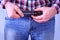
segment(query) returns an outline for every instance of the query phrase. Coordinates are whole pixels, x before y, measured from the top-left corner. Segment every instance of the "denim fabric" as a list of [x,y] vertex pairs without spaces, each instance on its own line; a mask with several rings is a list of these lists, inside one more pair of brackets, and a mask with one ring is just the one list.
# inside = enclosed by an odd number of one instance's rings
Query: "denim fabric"
[[42,23],[38,23],[33,20],[30,15],[25,15],[25,16],[17,19],[13,18],[11,19],[7,17],[5,19],[5,28],[4,33],[5,37],[4,35],[5,40],[28,40],[29,35],[30,33],[31,39],[32,40],[54,40],[54,31],[55,27],[54,29],[55,25],[55,17],[51,18],[49,21]]

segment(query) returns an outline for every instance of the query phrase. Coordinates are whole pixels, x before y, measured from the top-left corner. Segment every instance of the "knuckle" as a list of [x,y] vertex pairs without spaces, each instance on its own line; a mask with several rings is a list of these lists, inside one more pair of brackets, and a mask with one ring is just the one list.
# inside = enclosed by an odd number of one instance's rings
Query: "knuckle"
[[14,17],[17,18],[21,18],[19,17]]
[[48,17],[44,17],[43,19],[45,23],[46,22],[49,20]]
[[15,15],[15,18],[19,18],[21,17],[17,15],[16,17]]
[[19,18],[20,18],[20,16],[16,17]]
[[15,9],[18,9],[17,5],[16,7],[15,5]]
[[46,22],[49,20],[45,17],[43,17],[43,21]]
[[48,18],[44,17],[42,18],[45,20]]

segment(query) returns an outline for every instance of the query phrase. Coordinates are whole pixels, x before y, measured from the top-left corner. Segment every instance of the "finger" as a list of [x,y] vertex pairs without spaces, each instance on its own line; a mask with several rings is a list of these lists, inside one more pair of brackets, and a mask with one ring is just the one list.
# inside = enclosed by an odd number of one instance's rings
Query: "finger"
[[33,19],[35,21],[39,23],[43,23],[44,22],[39,20]]
[[14,13],[13,18],[20,18],[20,16],[18,14]]
[[22,11],[21,11],[19,7],[15,6],[16,13],[17,11],[18,13],[22,18],[24,15]]
[[48,22],[44,20],[39,20],[33,19],[35,21],[39,23]]
[[41,16],[33,16],[32,14],[32,18],[38,20],[42,19],[43,18],[42,14]]

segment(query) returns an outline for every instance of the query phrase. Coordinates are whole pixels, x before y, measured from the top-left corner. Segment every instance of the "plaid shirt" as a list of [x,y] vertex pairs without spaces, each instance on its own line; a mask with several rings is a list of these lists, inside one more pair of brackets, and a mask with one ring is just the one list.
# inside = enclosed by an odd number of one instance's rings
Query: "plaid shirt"
[[36,8],[46,6],[46,7],[50,7],[55,6],[58,10],[59,11],[60,4],[60,0],[3,0],[4,4],[7,2],[11,2],[15,4],[19,7],[20,7],[21,10],[29,10],[30,11],[35,9]]

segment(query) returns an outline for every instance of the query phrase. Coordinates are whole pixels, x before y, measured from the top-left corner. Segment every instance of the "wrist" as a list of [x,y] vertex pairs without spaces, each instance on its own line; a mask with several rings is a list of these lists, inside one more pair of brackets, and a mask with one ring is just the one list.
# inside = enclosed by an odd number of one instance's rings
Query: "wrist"
[[10,2],[7,2],[2,4],[2,8],[5,9],[7,5],[9,5]]
[[57,15],[59,12],[58,7],[56,6],[51,7],[53,8],[57,11]]
[[51,7],[52,11],[53,9],[55,13],[58,13],[58,8],[56,7]]
[[5,5],[5,7],[11,4],[11,2],[7,2]]

